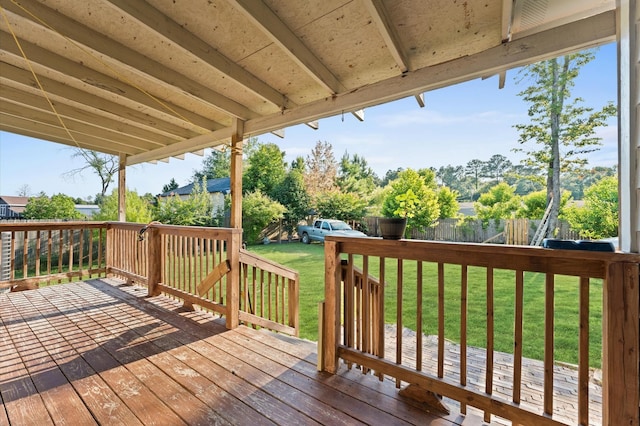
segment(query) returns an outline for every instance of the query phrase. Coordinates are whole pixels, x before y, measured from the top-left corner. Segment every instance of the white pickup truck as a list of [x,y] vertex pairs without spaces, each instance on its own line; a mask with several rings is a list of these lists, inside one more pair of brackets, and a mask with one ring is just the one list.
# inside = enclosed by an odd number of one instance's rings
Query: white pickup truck
[[324,242],[324,238],[329,235],[338,236],[361,237],[366,237],[366,234],[356,230],[353,230],[349,225],[344,222],[339,220],[323,219],[316,219],[312,226],[298,226],[298,234],[302,243],[308,244],[314,241]]

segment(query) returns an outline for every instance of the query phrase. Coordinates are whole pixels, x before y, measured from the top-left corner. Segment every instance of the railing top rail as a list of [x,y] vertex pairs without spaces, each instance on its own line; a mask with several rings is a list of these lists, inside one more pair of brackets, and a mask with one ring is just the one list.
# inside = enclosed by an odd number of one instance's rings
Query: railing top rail
[[0,232],[21,231],[53,230],[68,229],[73,229],[102,228],[108,225],[106,222],[96,221],[69,221],[67,222],[46,222],[4,223],[0,222]]
[[640,254],[612,252],[597,252],[573,250],[559,250],[525,246],[521,247],[490,244],[438,242],[414,240],[385,240],[378,238],[353,238],[328,236],[325,241],[338,243],[341,253],[443,263],[487,267],[510,270],[518,270],[600,278],[605,278],[607,264],[615,262],[640,263]]
[[167,225],[156,222],[148,223],[150,224],[121,222],[108,222],[107,225],[112,228],[131,229],[138,231],[146,227],[147,229],[154,228],[158,229],[161,234],[168,235],[190,236],[195,237],[217,239],[223,240],[228,238],[232,235],[242,233],[242,229],[213,227],[192,226],[172,225]]
[[272,272],[280,275],[286,278],[295,280],[299,280],[299,273],[295,270],[283,266],[277,263],[262,257],[241,248],[240,253],[240,262],[263,269],[268,272]]

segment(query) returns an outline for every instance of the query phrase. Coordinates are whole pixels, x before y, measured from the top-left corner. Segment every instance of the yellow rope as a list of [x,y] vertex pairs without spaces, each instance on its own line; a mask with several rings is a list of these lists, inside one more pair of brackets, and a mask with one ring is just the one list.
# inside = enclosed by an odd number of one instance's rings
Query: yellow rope
[[71,132],[65,124],[61,116],[58,112],[50,99],[41,82],[34,70],[31,63],[27,57],[10,23],[3,7],[0,7],[1,12],[5,22],[13,38],[25,61],[30,71],[43,95],[60,123],[68,135],[78,148],[80,148],[79,144]]
[[[84,48],[73,40],[63,35],[43,20],[36,16],[14,0],[11,0],[12,3],[21,9],[27,14],[42,25],[66,40],[81,51],[97,61],[114,74],[121,80],[138,90],[180,119],[189,123],[195,126],[190,120],[183,116],[168,105],[120,73],[106,62],[92,53],[92,52]],[[15,34],[13,38],[17,40]],[[203,134],[206,132],[200,132]]]

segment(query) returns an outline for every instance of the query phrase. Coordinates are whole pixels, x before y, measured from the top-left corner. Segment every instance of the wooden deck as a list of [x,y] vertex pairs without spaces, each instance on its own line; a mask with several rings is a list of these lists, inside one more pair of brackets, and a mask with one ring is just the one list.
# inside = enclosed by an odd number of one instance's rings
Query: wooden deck
[[316,371],[317,348],[316,343],[243,327],[232,331],[226,330],[221,321],[206,313],[183,311],[176,302],[164,297],[145,298],[146,289],[122,286],[117,280],[101,279],[0,295],[0,425],[93,424],[167,424],[246,424],[254,426],[272,424],[399,424],[444,425],[482,423],[479,417],[453,414],[443,417],[428,413],[415,402],[401,398],[391,383],[352,370],[336,376]]

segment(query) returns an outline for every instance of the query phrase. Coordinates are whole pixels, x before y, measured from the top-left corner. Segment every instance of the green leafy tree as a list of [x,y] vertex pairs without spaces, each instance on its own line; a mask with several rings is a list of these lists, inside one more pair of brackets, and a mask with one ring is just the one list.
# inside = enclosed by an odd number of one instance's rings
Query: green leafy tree
[[458,192],[447,187],[441,187],[437,192],[437,196],[438,204],[440,212],[439,217],[441,219],[449,218],[453,218],[457,217],[460,208],[459,204],[457,200]]
[[497,183],[503,180],[504,175],[513,168],[513,163],[504,156],[499,154],[494,154],[488,161],[484,162],[481,171],[482,176],[489,178],[493,181]]
[[453,188],[457,183],[461,181],[464,176],[464,168],[461,166],[454,166],[450,165],[440,167],[436,172],[436,176],[442,186]]
[[[385,217],[407,217],[407,232],[415,228],[422,228],[431,225],[440,215],[440,211],[436,191],[424,181],[426,172],[420,173],[412,169],[406,169],[399,173],[398,178],[390,183],[386,190],[382,207],[381,212]],[[433,178],[433,185],[435,181],[434,173],[430,171]]]
[[311,198],[307,192],[304,184],[303,169],[304,165],[302,163],[302,168],[294,165],[295,166],[291,168],[283,180],[274,191],[275,199],[283,205],[286,209],[284,216],[284,226],[290,236],[295,231],[298,223],[308,215],[311,202]]
[[79,157],[83,159],[85,163],[82,167],[74,169],[65,173],[64,176],[73,178],[77,175],[81,175],[84,170],[91,170],[97,175],[101,182],[101,189],[100,196],[104,197],[108,190],[109,185],[113,182],[114,176],[118,173],[119,165],[119,161],[117,157],[113,155],[105,154],[95,151],[79,148],[75,148],[72,157]]
[[[152,219],[152,208],[147,199],[139,196],[136,191],[127,190],[125,196],[126,221],[134,223],[149,223]],[[111,194],[104,197],[100,206],[100,211],[93,216],[93,219],[100,221],[114,221],[118,220],[118,193],[116,187]]]
[[[230,177],[231,162],[230,149],[228,146],[224,146],[219,149],[214,149],[202,160],[202,166],[200,170],[195,170],[192,178],[192,182],[201,182],[203,178],[210,180],[218,178]],[[256,137],[251,137],[244,141],[243,142],[243,158],[245,162],[257,148],[259,142]]]
[[213,206],[210,194],[206,191],[206,179],[203,178],[201,183],[196,182],[190,195],[183,199],[176,195],[171,196],[164,201],[159,202],[154,216],[155,220],[159,221],[165,224],[189,226],[213,226],[214,217]]
[[75,203],[73,198],[63,194],[58,194],[54,195],[50,198],[41,192],[37,197],[30,198],[26,204],[23,216],[28,219],[82,219],[82,214],[75,209]]
[[320,217],[337,219],[345,221],[354,220],[361,220],[365,215],[367,203],[355,193],[344,193],[337,191],[330,191],[317,195],[316,208],[317,213]]
[[257,190],[273,198],[275,189],[283,180],[286,172],[284,160],[285,153],[281,151],[277,145],[272,143],[258,145],[259,146],[248,159],[248,166],[243,175],[243,192],[247,193],[256,191]]
[[519,209],[521,202],[520,197],[516,195],[513,188],[504,182],[501,182],[491,188],[488,192],[483,194],[479,197],[478,201],[474,203],[474,208],[478,217],[484,222],[487,222],[491,219],[507,219],[515,216],[515,212]]
[[395,170],[388,170],[380,183],[380,186],[385,187],[392,181],[398,178],[399,173],[403,171],[404,169],[400,167]]
[[482,171],[484,167],[484,162],[478,159],[474,159],[469,161],[465,167],[464,170],[465,175],[471,177],[473,181],[476,195],[478,192],[480,180],[479,179],[482,175]]
[[284,217],[285,207],[276,201],[273,200],[258,190],[243,195],[242,211],[243,209],[243,229],[244,233],[243,237],[246,242],[250,243],[254,243],[258,242],[261,233],[265,228],[269,224]]
[[[571,89],[574,85],[580,69],[594,58],[593,51],[584,51],[533,64],[523,68],[521,82],[528,79],[532,84],[519,94],[529,105],[528,115],[531,123],[514,125],[519,132],[519,144],[525,144],[531,142],[535,143],[535,148],[530,149],[518,148],[517,151],[526,152],[525,165],[536,167],[546,173],[547,204],[552,200],[561,200],[561,172],[585,165],[586,161],[583,155],[598,149],[601,139],[595,135],[596,129],[605,125],[608,118],[616,114],[616,107],[611,102],[597,111],[593,108],[582,106],[583,98],[571,98]],[[550,211],[549,224],[547,236],[552,237],[556,231],[560,207],[560,202],[554,202]]]
[[[532,192],[521,197],[522,203],[516,213],[516,217],[521,218],[526,218],[536,220],[542,219],[547,208],[547,203],[546,190],[542,190]],[[571,198],[571,194],[567,191],[562,192],[560,211],[560,216],[561,218],[567,204]]]
[[562,175],[563,183],[563,187],[571,192],[573,198],[577,200],[582,200],[584,197],[584,190],[605,177],[617,175],[617,166],[609,167],[598,166],[590,169],[581,169],[571,170]]
[[618,210],[619,206],[618,187],[618,181],[616,176],[610,176],[602,179],[585,190],[584,203],[584,207],[572,207],[567,209],[566,217],[572,228],[578,231],[582,238],[598,239],[618,236]]
[[350,157],[347,151],[340,160],[340,166],[337,174],[336,183],[342,192],[354,193],[363,198],[368,198],[376,186],[379,180],[372,168],[368,166],[366,159],[356,154]]

